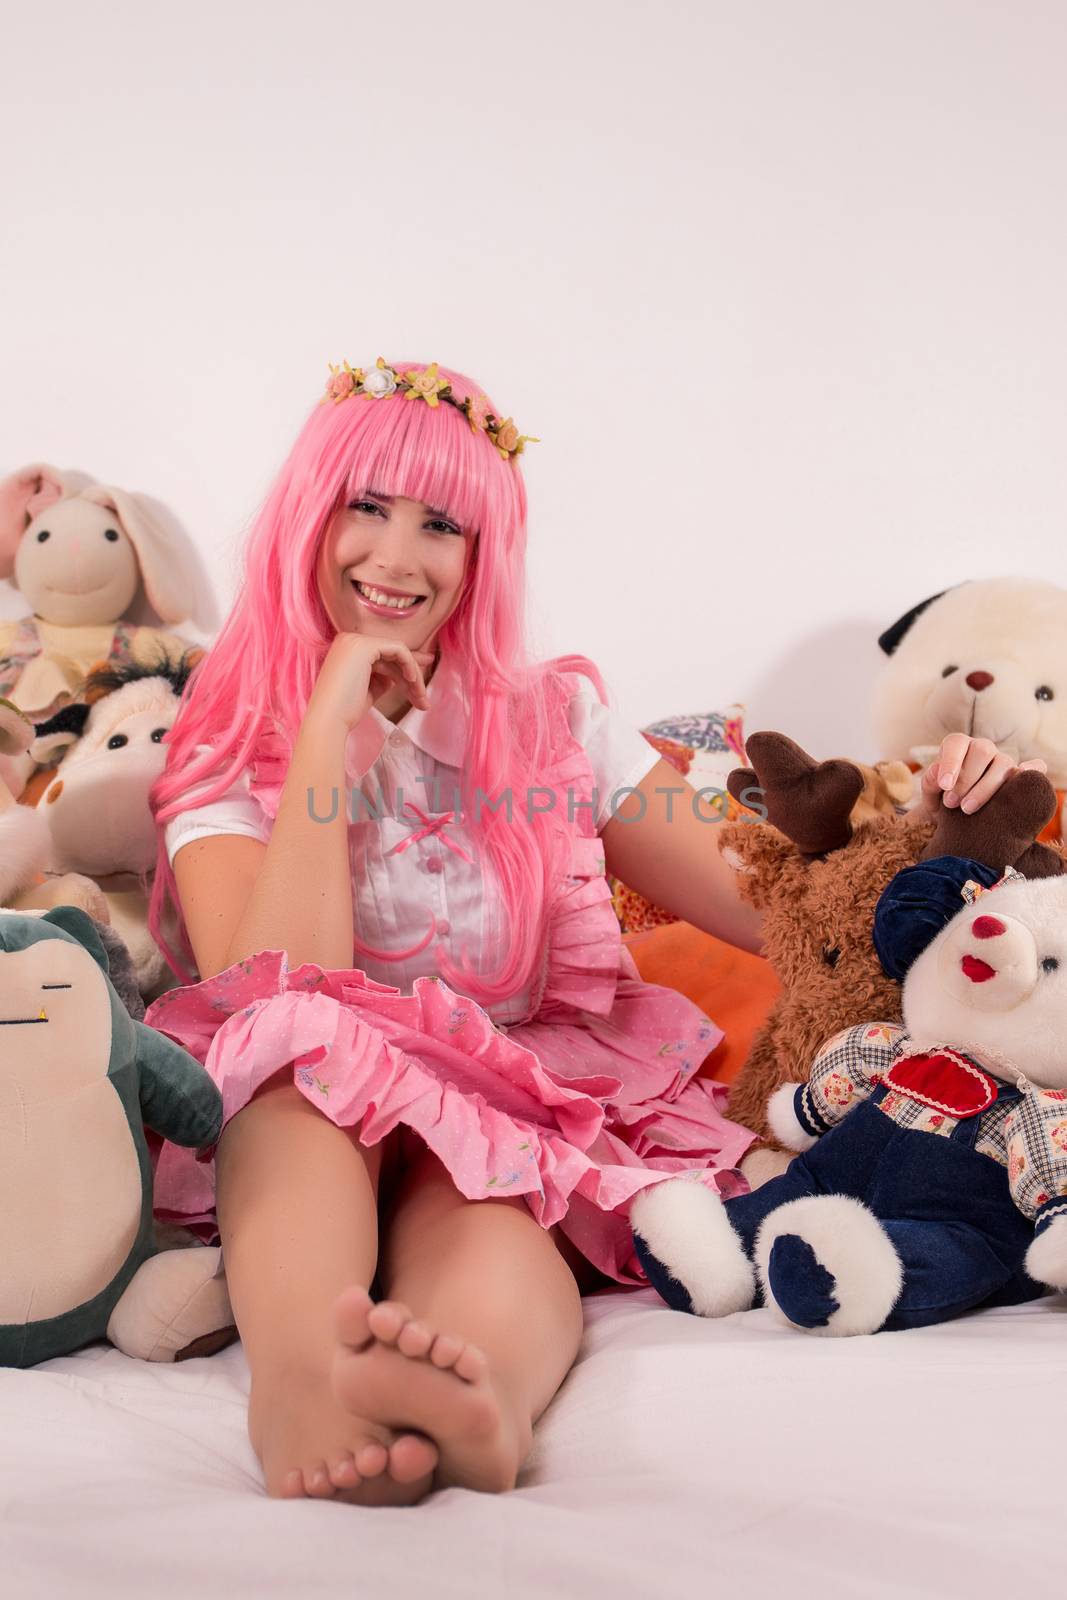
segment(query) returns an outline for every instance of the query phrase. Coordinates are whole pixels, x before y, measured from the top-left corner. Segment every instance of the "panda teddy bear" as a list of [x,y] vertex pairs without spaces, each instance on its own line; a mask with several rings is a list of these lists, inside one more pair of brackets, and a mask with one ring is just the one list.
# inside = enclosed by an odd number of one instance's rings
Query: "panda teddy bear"
[[[776,1136],[798,1154],[785,1172],[753,1193],[724,1202],[698,1179],[670,1179],[642,1193],[631,1210],[635,1246],[650,1282],[673,1308],[717,1317],[764,1302],[796,1329],[829,1336],[909,1328],[942,1321],[981,1306],[1021,1303],[1067,1283],[1067,874],[1032,880],[946,855],[905,869],[890,882],[875,910],[874,942],[884,968],[902,981],[903,1026],[873,1020],[845,1029],[818,1050],[808,1083],[781,1085],[767,1111]],[[1007,782],[1032,786],[1047,781],[1031,771]]]

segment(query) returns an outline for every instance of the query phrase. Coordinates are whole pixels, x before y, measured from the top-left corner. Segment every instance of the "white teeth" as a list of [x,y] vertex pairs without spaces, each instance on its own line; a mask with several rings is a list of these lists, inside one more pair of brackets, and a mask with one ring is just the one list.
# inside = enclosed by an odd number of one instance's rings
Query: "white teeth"
[[404,599],[394,596],[389,596],[377,590],[364,585],[356,580],[356,586],[358,591],[372,602],[392,608],[402,610],[411,609],[423,597],[414,597],[410,599]]

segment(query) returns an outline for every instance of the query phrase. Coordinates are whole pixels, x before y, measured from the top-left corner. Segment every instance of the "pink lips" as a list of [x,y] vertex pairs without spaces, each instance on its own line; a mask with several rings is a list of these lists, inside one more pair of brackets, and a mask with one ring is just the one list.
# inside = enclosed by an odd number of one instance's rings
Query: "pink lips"
[[961,965],[962,971],[972,982],[980,983],[996,977],[996,969],[980,959],[969,954],[962,956]]

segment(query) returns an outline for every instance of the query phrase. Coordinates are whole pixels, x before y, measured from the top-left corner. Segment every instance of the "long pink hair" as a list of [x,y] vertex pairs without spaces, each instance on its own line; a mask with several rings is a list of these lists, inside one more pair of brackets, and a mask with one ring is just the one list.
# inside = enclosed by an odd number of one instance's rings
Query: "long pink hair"
[[[183,801],[195,783],[198,806],[219,798],[245,767],[281,754],[287,765],[317,675],[336,631],[323,605],[316,575],[317,556],[336,509],[369,488],[432,505],[475,533],[458,603],[436,637],[441,652],[458,667],[470,711],[460,783],[461,804],[479,857],[495,874],[507,912],[497,968],[480,971],[464,951],[457,966],[440,952],[439,965],[444,981],[484,1005],[514,996],[536,981],[553,903],[567,867],[572,829],[565,805],[527,815],[526,795],[542,781],[553,745],[548,669],[585,672],[606,701],[605,687],[596,666],[582,655],[535,664],[528,653],[525,629],[526,493],[517,460],[506,460],[454,407],[396,395],[381,399],[355,398],[315,405],[248,533],[240,592],[216,643],[194,671],[168,739],[168,763],[150,795],[160,837],[148,924],[178,977],[193,982],[195,961],[163,841],[163,825],[188,807]],[[401,960],[426,946],[433,927],[408,950],[377,951],[354,937],[354,948],[381,960]],[[459,400],[483,392],[460,373],[439,368]],[[162,931],[168,900],[177,919],[181,952],[171,949]],[[474,798],[512,792],[513,817]]]

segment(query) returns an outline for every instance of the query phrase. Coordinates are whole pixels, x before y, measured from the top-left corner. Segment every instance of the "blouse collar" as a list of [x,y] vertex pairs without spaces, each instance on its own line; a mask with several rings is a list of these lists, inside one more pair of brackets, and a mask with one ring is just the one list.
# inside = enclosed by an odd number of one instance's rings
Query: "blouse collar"
[[468,719],[468,707],[459,673],[450,656],[442,655],[427,686],[428,705],[425,709],[411,706],[399,722],[395,724],[375,707],[371,707],[360,722],[349,733],[347,751],[349,772],[360,777],[377,761],[388,738],[399,730],[423,751],[442,764],[457,768],[462,765],[465,750]]

